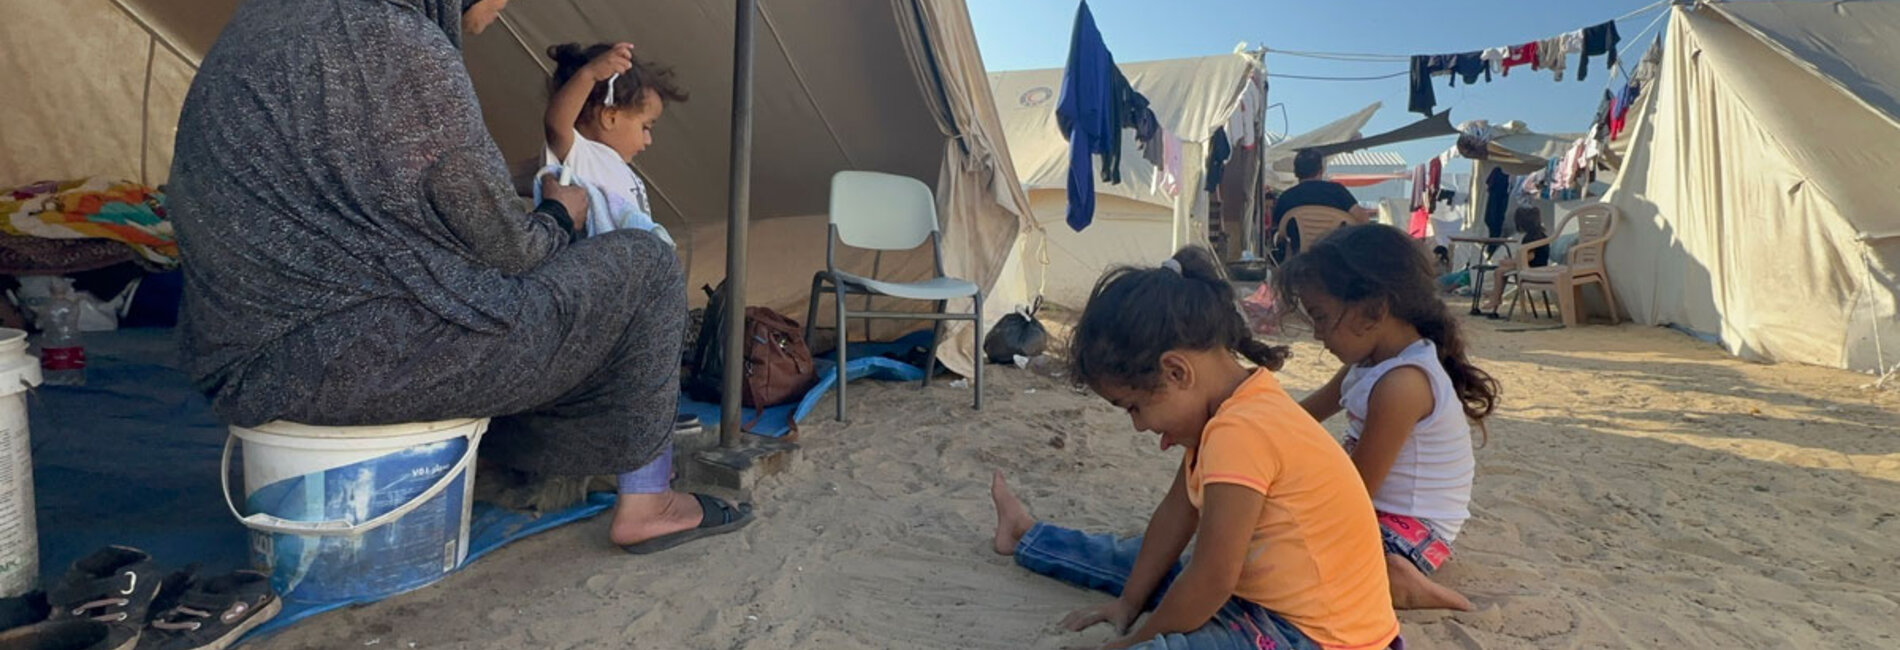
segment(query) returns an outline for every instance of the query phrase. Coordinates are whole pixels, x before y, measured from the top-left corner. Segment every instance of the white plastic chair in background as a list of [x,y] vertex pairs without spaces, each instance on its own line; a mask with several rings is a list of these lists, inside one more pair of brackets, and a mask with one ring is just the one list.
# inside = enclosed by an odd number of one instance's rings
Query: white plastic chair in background
[[[972,384],[975,409],[982,407],[982,291],[974,282],[945,276],[940,232],[932,189],[914,178],[874,172],[846,171],[837,173],[832,180],[825,270],[814,275],[805,327],[806,340],[810,342],[818,312],[820,295],[828,291],[836,297],[836,419],[843,420],[846,396],[847,326],[850,319],[934,320],[932,341],[923,384],[928,386],[936,370],[936,352],[946,320],[970,320],[976,325],[972,355],[975,362]],[[877,251],[904,251],[917,248],[928,241],[931,245],[936,276],[918,282],[891,282],[863,277],[837,269],[836,247],[840,242],[849,247]],[[935,302],[934,312],[908,312],[852,311],[847,307],[847,295],[863,295]],[[973,310],[968,313],[945,313],[949,299],[973,298]]]

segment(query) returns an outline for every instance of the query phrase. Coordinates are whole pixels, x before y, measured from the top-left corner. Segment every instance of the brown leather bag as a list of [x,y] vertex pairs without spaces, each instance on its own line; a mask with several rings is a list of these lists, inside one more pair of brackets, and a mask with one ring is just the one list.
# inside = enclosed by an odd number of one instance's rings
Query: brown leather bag
[[783,315],[765,307],[747,307],[746,312],[746,334],[744,374],[742,381],[742,404],[755,408],[760,416],[764,409],[801,398],[816,384],[817,378],[813,357],[803,336],[802,325]]

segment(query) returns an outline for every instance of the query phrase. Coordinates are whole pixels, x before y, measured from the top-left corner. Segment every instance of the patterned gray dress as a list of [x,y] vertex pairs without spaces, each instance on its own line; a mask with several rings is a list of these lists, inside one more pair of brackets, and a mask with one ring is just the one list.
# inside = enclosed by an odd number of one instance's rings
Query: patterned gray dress
[[496,417],[483,452],[518,469],[548,474],[609,474],[640,468],[670,442],[685,308],[682,273],[672,249],[648,232],[616,232],[574,243],[552,215],[517,209],[502,156],[487,131],[459,50],[461,0],[248,0],[205,58],[183,106],[168,197],[183,251],[187,285],[181,338],[188,371],[222,417],[241,426],[281,419],[320,425],[366,425],[476,417]]

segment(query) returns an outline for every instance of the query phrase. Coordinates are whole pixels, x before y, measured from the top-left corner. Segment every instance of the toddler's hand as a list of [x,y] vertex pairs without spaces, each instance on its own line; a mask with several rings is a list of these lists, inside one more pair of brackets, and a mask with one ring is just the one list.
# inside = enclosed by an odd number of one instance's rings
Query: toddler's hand
[[590,78],[597,82],[605,81],[615,75],[623,73],[631,69],[632,65],[632,54],[635,48],[631,43],[616,43],[612,49],[596,57],[583,68],[583,72]]

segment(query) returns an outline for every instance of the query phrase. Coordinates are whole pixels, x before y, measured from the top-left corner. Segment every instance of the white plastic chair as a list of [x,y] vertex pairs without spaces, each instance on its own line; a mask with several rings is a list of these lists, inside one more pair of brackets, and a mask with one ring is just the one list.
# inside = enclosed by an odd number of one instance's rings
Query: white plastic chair
[[[934,320],[931,348],[923,382],[927,388],[936,370],[936,350],[942,336],[944,320],[969,320],[975,324],[973,357],[976,361],[973,375],[974,409],[982,409],[982,290],[973,282],[945,276],[939,226],[931,188],[914,178],[874,172],[843,171],[832,177],[826,269],[814,275],[805,328],[806,339],[810,342],[822,293],[829,290],[836,298],[836,419],[843,420],[846,396],[847,326],[849,319]],[[837,269],[835,252],[838,242],[853,248],[881,251],[908,251],[927,241],[931,242],[936,276],[919,282],[888,282],[856,275]],[[847,295],[877,296],[935,302],[935,311],[923,313],[905,312],[852,311],[847,308]],[[945,313],[948,299],[973,298],[974,310],[969,313]]]

